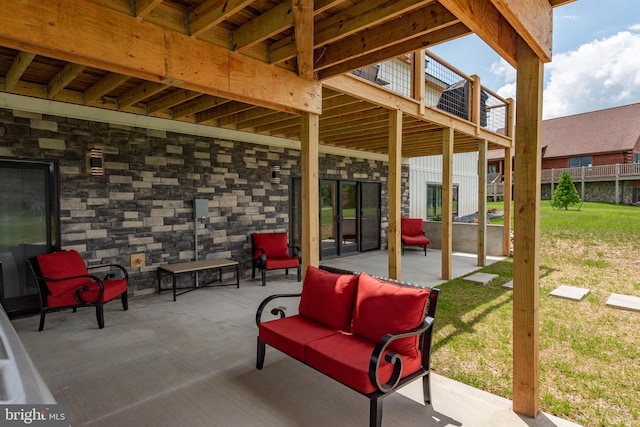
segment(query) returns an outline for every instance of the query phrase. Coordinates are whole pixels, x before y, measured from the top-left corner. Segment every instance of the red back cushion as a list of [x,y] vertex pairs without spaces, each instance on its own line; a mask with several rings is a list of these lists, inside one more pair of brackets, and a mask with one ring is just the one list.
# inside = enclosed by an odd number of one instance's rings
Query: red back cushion
[[[399,286],[373,277],[365,273],[360,273],[352,326],[352,333],[376,342],[388,333],[405,332],[414,328],[421,324],[425,316],[429,289],[415,288]],[[418,344],[418,336],[395,340],[390,344],[389,348],[397,352],[413,357],[418,357],[419,353]]]
[[299,315],[311,319],[337,330],[348,330],[350,327],[354,302],[358,280],[358,276],[352,275],[343,275],[326,272],[309,265],[304,279],[302,295],[299,306]]
[[[37,256],[38,264],[43,277],[54,279],[77,276],[87,275],[88,271],[84,262],[79,253],[74,250],[56,252],[49,254],[42,254]],[[52,295],[57,296],[74,289],[92,280],[86,277],[53,282],[47,282],[47,286]]]
[[288,250],[288,244],[287,233],[254,233],[253,236],[256,254],[254,254],[254,258],[260,257],[261,253],[258,249],[262,249],[266,252],[267,259],[272,258],[282,258],[291,256]]
[[422,235],[424,229],[423,220],[420,218],[401,218],[401,235],[412,236]]

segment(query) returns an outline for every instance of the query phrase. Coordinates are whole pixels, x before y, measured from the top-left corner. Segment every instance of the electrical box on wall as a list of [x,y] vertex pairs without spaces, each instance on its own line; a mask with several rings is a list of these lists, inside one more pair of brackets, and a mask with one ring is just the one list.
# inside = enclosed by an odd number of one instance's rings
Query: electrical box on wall
[[194,219],[203,219],[208,217],[209,215],[208,202],[210,201],[207,199],[194,199]]

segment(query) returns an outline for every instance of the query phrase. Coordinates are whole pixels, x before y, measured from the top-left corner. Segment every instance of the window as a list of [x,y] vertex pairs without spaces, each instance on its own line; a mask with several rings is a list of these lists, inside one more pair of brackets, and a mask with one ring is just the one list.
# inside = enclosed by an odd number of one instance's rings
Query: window
[[[427,219],[440,220],[442,219],[442,185],[438,184],[431,184],[427,183]],[[458,215],[458,185],[454,185],[452,197],[453,201],[452,212],[454,217]]]
[[576,168],[585,166],[586,167],[591,167],[592,165],[592,156],[583,156],[581,157],[573,157],[569,159],[569,167],[572,168]]
[[633,153],[633,163],[640,163],[640,153]]

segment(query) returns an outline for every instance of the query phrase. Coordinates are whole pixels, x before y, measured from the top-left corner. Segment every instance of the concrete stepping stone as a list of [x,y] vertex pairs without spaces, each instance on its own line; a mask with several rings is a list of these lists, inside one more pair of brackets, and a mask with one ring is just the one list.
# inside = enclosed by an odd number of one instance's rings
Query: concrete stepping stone
[[640,311],[640,297],[637,297],[619,294],[612,293],[608,300],[607,299],[606,305],[621,309],[635,311]]
[[572,300],[579,301],[585,297],[590,291],[589,289],[570,286],[562,285],[550,293],[550,295],[558,297]]
[[513,280],[511,280],[501,286],[502,288],[512,290],[513,288]]
[[471,275],[464,278],[464,280],[466,280],[475,283],[485,285],[495,278],[500,276],[495,274],[481,273],[476,273]]

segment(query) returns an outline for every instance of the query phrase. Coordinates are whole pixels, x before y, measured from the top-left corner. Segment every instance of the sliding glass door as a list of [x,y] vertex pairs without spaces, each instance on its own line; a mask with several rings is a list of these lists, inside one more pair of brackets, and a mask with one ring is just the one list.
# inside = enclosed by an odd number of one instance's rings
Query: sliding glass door
[[[320,254],[322,259],[326,259],[368,250],[379,249],[381,244],[380,219],[381,187],[379,183],[367,182],[352,180],[329,180],[323,179],[320,183],[319,199]],[[292,239],[292,243],[299,246],[301,241],[301,213],[300,178],[294,178],[292,182],[291,199],[291,218],[290,222]]]
[[0,300],[5,310],[11,316],[37,311],[39,306],[37,288],[26,266],[26,258],[50,251],[60,244],[57,165],[51,162],[25,161],[0,159],[0,268],[2,273],[0,279]]

